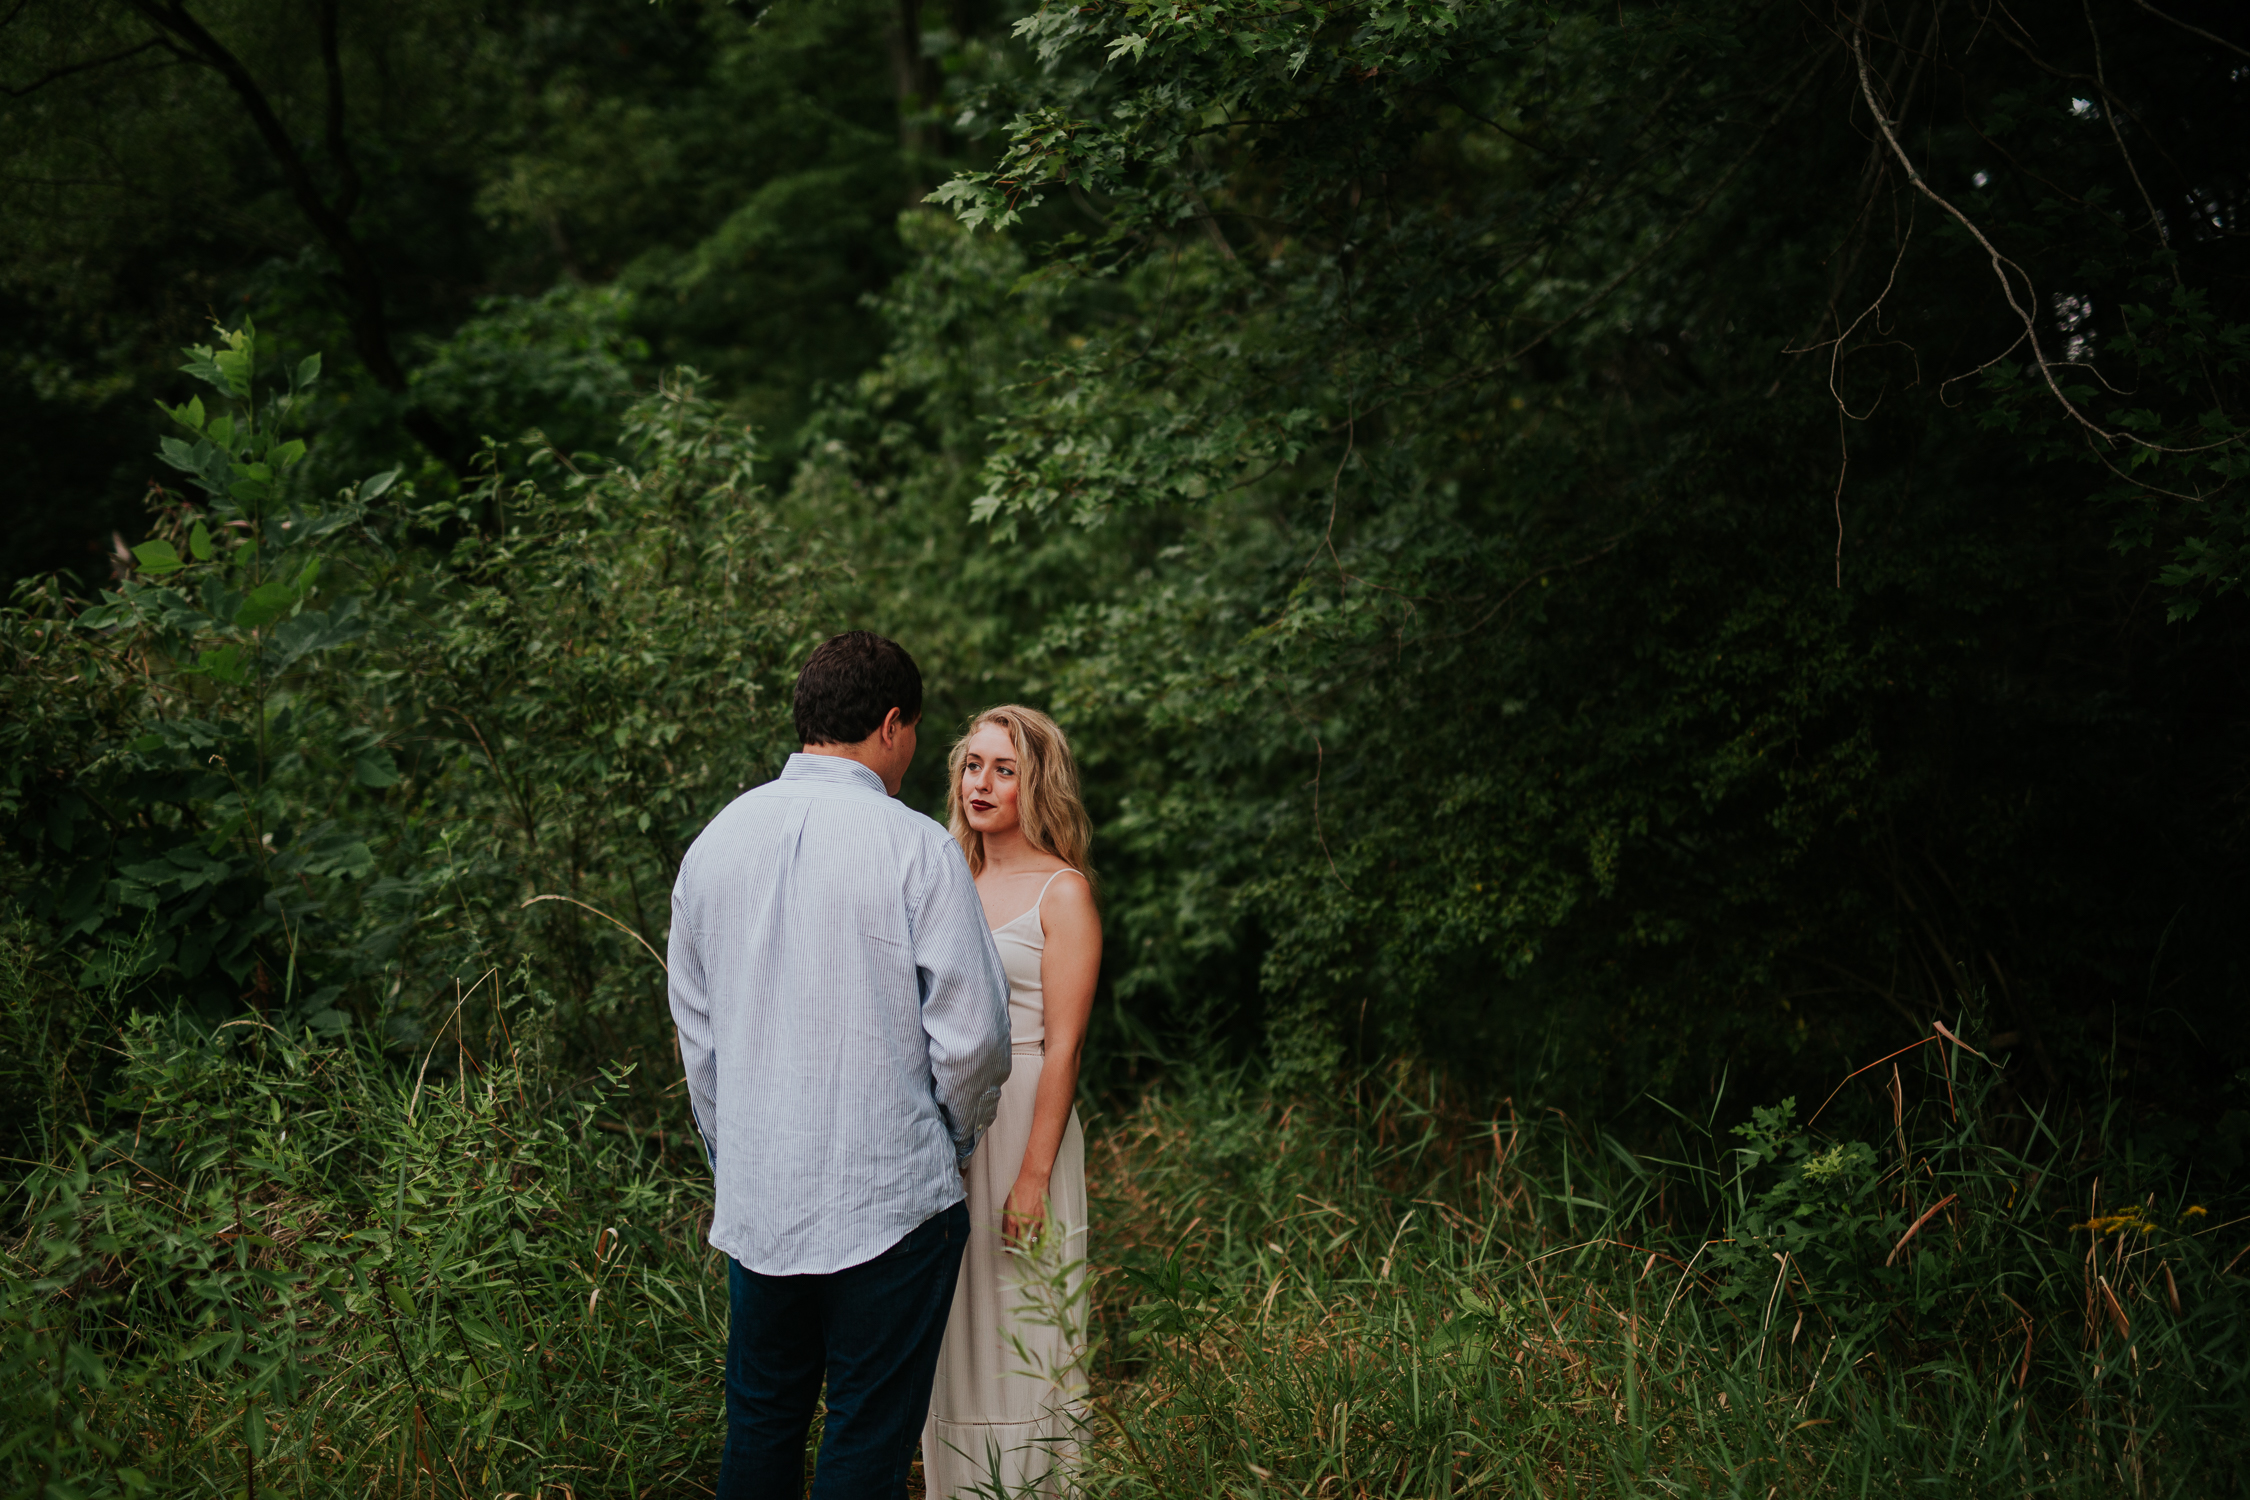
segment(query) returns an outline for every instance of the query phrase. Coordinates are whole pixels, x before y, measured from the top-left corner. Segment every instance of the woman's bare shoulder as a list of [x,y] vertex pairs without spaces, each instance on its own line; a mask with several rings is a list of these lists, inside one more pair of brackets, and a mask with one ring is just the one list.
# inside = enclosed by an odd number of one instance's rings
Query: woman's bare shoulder
[[1097,910],[1090,881],[1083,873],[1057,863],[1041,902],[1043,915],[1095,915]]

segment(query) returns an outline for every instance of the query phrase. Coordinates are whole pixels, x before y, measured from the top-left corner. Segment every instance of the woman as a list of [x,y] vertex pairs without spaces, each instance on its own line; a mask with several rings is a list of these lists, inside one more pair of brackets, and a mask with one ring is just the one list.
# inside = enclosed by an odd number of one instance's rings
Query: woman
[[972,1230],[940,1359],[923,1446],[927,1494],[942,1500],[1003,1484],[1010,1495],[1059,1495],[1061,1468],[1073,1451],[1083,1379],[1086,1196],[1083,1137],[1072,1106],[1100,958],[1101,932],[1086,859],[1089,830],[1067,741],[1051,718],[1011,704],[978,714],[950,755],[949,825],[966,855],[1009,980],[1013,1065],[993,1124],[966,1169]]

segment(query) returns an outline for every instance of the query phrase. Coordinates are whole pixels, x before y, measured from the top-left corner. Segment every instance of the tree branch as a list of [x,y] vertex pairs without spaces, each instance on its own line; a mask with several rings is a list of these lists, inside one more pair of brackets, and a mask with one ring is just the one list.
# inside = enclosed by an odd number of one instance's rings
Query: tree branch
[[2154,16],[2204,40],[2226,49],[2246,58],[2250,58],[2250,51],[2210,32],[2178,19],[2158,10],[2146,0],[2134,0],[2139,7]]
[[326,149],[341,179],[342,199],[335,209],[340,219],[348,220],[356,210],[362,194],[361,178],[350,155],[345,130],[344,88],[338,42],[338,0],[322,0],[320,16],[321,46],[326,83]]
[[[346,316],[360,359],[381,388],[404,396],[410,386],[392,348],[381,282],[372,260],[341,214],[322,194],[307,165],[263,91],[242,62],[186,9],[185,0],[127,0],[127,4],[164,37],[176,41],[186,54],[218,73],[235,93],[278,169],[298,210],[337,257],[347,301]],[[472,450],[426,409],[409,405],[401,419],[409,432],[456,473],[466,473]],[[324,18],[324,49],[332,41]],[[331,92],[332,117],[340,95]]]
[[1444,90],[1446,98],[1465,116],[1553,160],[1560,161],[1576,161],[1580,158],[1556,151],[1471,109],[1455,90],[1449,87]]
[[142,44],[108,56],[55,69],[21,88],[0,85],[0,91],[13,98],[22,98],[60,79],[115,63],[163,45],[161,39],[153,39]]
[[[2160,242],[2166,249],[2170,248],[2169,235],[2162,216],[2156,207],[2123,140],[2116,118],[2117,111],[2105,103],[2110,96],[2099,32],[2094,22],[2090,0],[2082,0],[2095,66],[2095,80],[2106,99],[2101,114],[2116,144],[2119,154],[2148,213],[2148,223],[2156,232]],[[2176,263],[2171,271],[2176,285],[2183,285]]]
[[[2011,271],[2036,295],[2027,272],[2000,252],[1967,216],[1928,184],[1900,143],[1874,89],[1862,41],[1866,35],[1866,4],[1863,0],[1850,43],[1863,96],[1881,136],[1905,172],[1909,183],[1964,228],[1987,254],[2006,301],[2024,329],[2042,379],[2052,395],[2074,422],[2109,443],[2118,438],[2091,421],[2061,390],[2039,342],[2035,316],[2019,302]],[[2142,442],[2130,434],[2123,434],[2134,442]]]

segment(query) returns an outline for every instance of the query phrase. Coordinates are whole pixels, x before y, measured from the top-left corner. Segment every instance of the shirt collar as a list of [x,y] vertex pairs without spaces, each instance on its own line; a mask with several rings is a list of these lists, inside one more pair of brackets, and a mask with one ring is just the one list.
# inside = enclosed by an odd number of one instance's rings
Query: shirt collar
[[886,797],[890,796],[878,774],[865,765],[848,757],[795,752],[790,754],[779,780],[812,780],[834,784],[857,785]]

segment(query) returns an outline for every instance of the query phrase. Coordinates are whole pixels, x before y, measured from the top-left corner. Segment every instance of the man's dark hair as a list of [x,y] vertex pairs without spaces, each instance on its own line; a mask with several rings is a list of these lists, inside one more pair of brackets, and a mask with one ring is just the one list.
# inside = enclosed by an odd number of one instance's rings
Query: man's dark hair
[[917,723],[922,712],[922,680],[915,662],[902,646],[871,631],[853,630],[830,638],[814,651],[801,670],[794,689],[793,718],[802,744],[858,744],[876,731],[892,708],[898,708],[903,723]]

